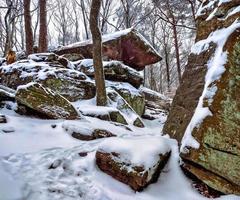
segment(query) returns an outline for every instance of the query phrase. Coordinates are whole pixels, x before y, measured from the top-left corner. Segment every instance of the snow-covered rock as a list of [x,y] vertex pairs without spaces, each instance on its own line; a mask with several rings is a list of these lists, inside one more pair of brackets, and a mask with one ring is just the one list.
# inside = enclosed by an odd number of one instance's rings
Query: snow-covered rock
[[240,115],[240,95],[239,91],[240,85],[240,20],[240,8],[239,0],[217,0],[211,1],[207,0],[203,2],[198,13],[197,23],[198,22],[196,43],[192,48],[192,52],[189,58],[183,77],[183,81],[176,93],[171,110],[163,131],[179,141],[181,145],[181,157],[184,163],[183,167],[189,172],[212,188],[226,194],[235,194],[240,195]]
[[113,133],[106,129],[102,129],[96,126],[97,127],[92,127],[90,122],[86,121],[80,122],[82,121],[79,121],[75,122],[65,122],[62,126],[63,129],[67,132],[74,138],[81,140],[87,140],[85,141],[94,140],[99,138],[103,138],[117,136],[113,134]]
[[[84,74],[75,70],[65,68],[63,65],[59,64],[51,66],[51,62],[36,62],[32,60],[23,60],[15,63],[11,65],[1,66],[0,69],[0,83],[11,88],[16,89],[18,86],[27,84],[34,81],[42,84],[42,85],[51,89],[54,91],[59,93],[70,101],[76,101],[80,99],[89,99],[95,97],[95,86],[93,82]],[[46,55],[44,53],[43,59],[46,59]],[[51,56],[52,54],[46,54]],[[53,57],[56,55],[53,53]],[[29,56],[32,57],[33,55]]]
[[[122,62],[118,61],[104,61],[103,63],[105,78],[107,80],[122,82],[127,82],[134,86],[134,87],[139,88],[143,83],[143,78],[141,74],[135,70],[123,64]],[[91,59],[84,59],[84,60],[77,62],[79,63],[75,69],[84,73],[88,76],[90,77],[94,77],[94,71],[93,60]]]
[[2,85],[0,85],[0,102],[2,101],[6,101],[10,100],[11,101],[15,100],[15,90],[12,89],[4,86]]
[[165,165],[169,157],[170,153],[170,148],[163,138],[155,137],[151,138],[138,138],[132,139],[112,138],[105,141],[98,149],[96,153],[96,163],[100,169],[114,178],[124,183],[129,185],[133,190],[137,191],[141,191],[151,183],[156,182],[159,176],[161,171]]
[[75,119],[79,118],[79,114],[78,113],[68,100],[66,99],[62,96],[54,92],[47,88],[45,88],[41,85],[37,83],[30,83],[28,84],[23,86],[19,86],[16,93],[16,100],[19,105],[19,113],[23,110],[22,106],[24,106],[24,112],[26,111],[27,112],[22,114],[35,114],[48,119]]

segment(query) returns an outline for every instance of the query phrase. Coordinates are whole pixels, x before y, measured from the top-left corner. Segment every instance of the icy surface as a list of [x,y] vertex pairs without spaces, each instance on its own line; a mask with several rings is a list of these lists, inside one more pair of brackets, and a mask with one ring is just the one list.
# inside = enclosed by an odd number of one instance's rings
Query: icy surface
[[220,29],[210,34],[208,38],[200,41],[195,44],[192,49],[192,53],[199,54],[203,51],[206,51],[208,48],[210,43],[213,42],[217,45],[214,56],[208,63],[208,70],[205,77],[205,83],[203,92],[199,100],[197,107],[193,116],[186,130],[183,138],[181,142],[181,152],[187,152],[186,146],[187,147],[199,148],[199,143],[193,138],[192,133],[193,129],[203,122],[203,121],[207,116],[211,116],[212,114],[208,107],[203,107],[203,101],[205,98],[212,99],[216,91],[217,91],[215,87],[209,88],[210,84],[217,80],[220,80],[221,76],[225,71],[225,65],[227,61],[227,52],[223,52],[223,48],[229,36],[238,28],[240,28],[240,22],[235,21],[232,25],[227,28]]

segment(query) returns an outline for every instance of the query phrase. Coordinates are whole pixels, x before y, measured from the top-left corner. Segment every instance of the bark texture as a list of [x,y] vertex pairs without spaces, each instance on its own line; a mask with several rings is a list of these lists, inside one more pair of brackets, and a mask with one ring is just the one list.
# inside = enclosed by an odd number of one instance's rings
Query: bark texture
[[92,35],[93,45],[93,58],[95,75],[96,89],[97,101],[97,105],[100,106],[106,106],[107,102],[106,90],[105,85],[105,79],[103,70],[102,55],[102,38],[98,23],[99,15],[100,14],[101,0],[92,0],[92,2],[90,14],[90,27]]
[[39,52],[46,52],[48,48],[47,29],[47,12],[46,8],[47,0],[40,0],[39,3],[39,8],[40,20],[39,37]]
[[33,36],[31,20],[30,8],[31,0],[24,0],[24,17],[25,27],[25,31],[26,53],[28,55],[33,53],[33,47],[34,43],[33,40]]

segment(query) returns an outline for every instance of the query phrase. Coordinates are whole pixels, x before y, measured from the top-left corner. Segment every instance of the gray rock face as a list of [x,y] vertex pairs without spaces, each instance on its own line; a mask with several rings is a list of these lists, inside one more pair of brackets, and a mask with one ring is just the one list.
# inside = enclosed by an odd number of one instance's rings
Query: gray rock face
[[49,89],[45,88],[41,85],[37,83],[30,83],[30,84],[23,86],[19,87],[16,94],[16,98],[17,102],[20,106],[22,105],[26,107],[27,110],[28,108],[33,111],[40,114],[40,116],[49,119],[75,119],[79,118],[79,116],[77,112],[70,102],[60,95],[55,93]]

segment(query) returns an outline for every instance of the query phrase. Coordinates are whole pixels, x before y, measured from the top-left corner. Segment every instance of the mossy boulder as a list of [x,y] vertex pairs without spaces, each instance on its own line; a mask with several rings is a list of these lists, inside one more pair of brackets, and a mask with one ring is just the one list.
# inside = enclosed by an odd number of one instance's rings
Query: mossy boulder
[[17,90],[16,95],[16,99],[17,103],[21,106],[25,106],[26,108],[36,112],[36,114],[39,113],[39,117],[40,116],[47,119],[75,119],[79,118],[78,112],[75,109],[69,101],[62,96],[56,93],[55,93],[48,88],[45,88],[41,85],[37,83],[28,83],[30,84],[24,86],[20,86]]
[[127,88],[115,88],[115,89],[127,102],[138,115],[141,116],[144,114],[145,108],[145,99],[143,95],[139,92],[133,92]]

